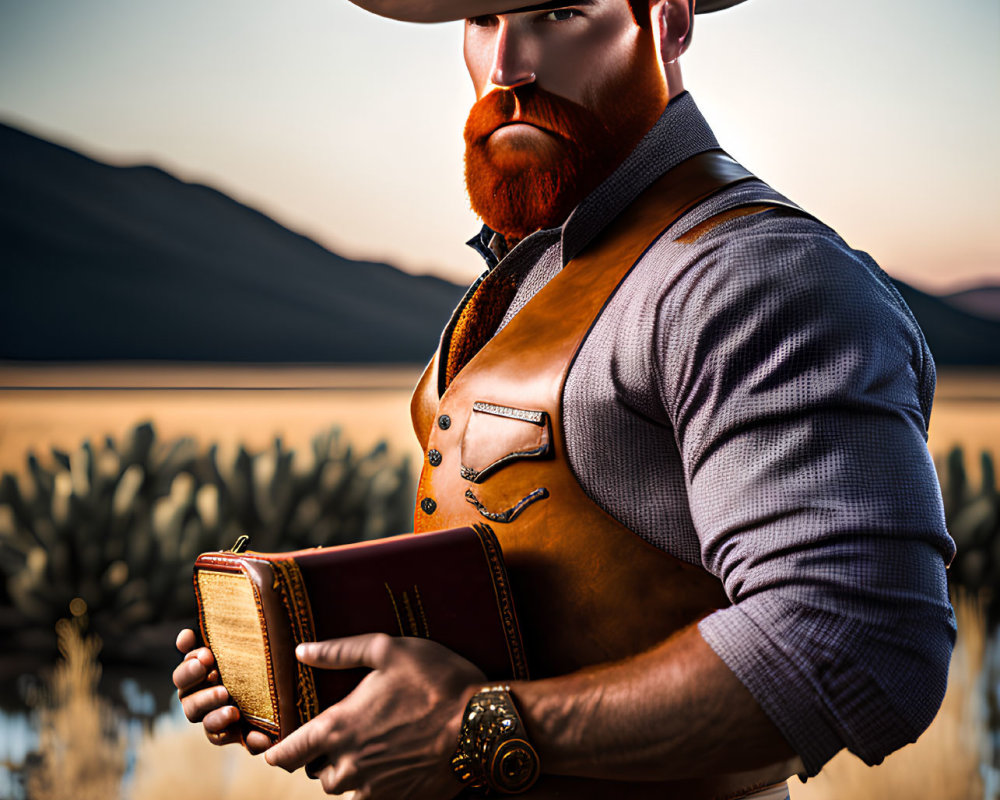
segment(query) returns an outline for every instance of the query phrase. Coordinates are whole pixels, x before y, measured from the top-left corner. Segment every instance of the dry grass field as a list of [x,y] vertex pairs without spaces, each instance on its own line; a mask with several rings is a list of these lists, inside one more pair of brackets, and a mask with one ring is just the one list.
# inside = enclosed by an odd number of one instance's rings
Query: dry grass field
[[[421,370],[417,367],[253,367],[225,365],[105,366],[34,366],[0,365],[0,471],[22,471],[29,448],[43,456],[51,446],[72,453],[86,437],[99,442],[106,434],[121,440],[137,423],[152,420],[161,439],[189,436],[204,444],[216,441],[223,450],[242,444],[261,451],[279,435],[290,449],[306,448],[315,434],[337,424],[354,447],[364,450],[385,439],[396,452],[408,453],[415,467],[422,459],[409,424],[409,396]],[[945,800],[983,796],[978,783],[983,703],[976,688],[985,646],[981,613],[967,602],[959,610],[961,631],[949,689],[941,714],[921,741],[901,751],[873,770],[854,757],[841,754],[820,777],[803,785],[793,780],[792,800],[877,799],[891,796],[928,797]],[[212,799],[321,796],[314,783],[273,770],[236,748],[214,749],[193,726],[176,726],[167,721],[157,725],[138,746],[134,771],[125,777],[123,796],[153,800],[183,796]],[[60,775],[36,774],[33,795],[41,800],[59,795],[68,772],[80,769],[95,781],[93,793],[77,790],[75,797],[112,797],[111,785],[122,779],[123,743],[98,733],[108,727],[108,711],[91,691],[96,679],[93,648],[66,626],[60,631],[67,662],[52,684],[52,706],[42,716],[41,746],[53,753],[67,753],[66,742],[90,742],[98,749],[88,755],[73,747],[74,758],[61,760]],[[957,444],[973,455],[984,449],[1000,456],[1000,373],[941,370],[928,447],[938,457]],[[106,766],[100,776],[87,767],[96,761]],[[970,473],[975,476],[977,458],[967,458]]]
[[946,452],[956,445],[961,445],[968,454],[975,454],[982,450],[987,450],[995,455],[1000,454],[1000,371],[953,369],[939,369],[938,383],[931,420],[929,443],[930,451],[936,456]]
[[[29,795],[35,800],[51,800],[65,796],[64,786],[74,786],[73,797],[96,800],[118,796],[138,800],[171,800],[177,796],[197,800],[260,800],[277,797],[292,800],[323,797],[319,787],[300,772],[290,775],[246,754],[240,747],[215,748],[204,737],[199,726],[163,721],[141,737],[131,775],[125,770],[125,744],[119,727],[114,726],[110,706],[94,692],[99,673],[98,648],[75,621],[62,620],[57,630],[63,659],[51,678],[40,716],[40,746],[45,759],[28,777]],[[888,797],[929,798],[936,800],[968,800],[983,796],[979,772],[980,754],[984,743],[983,706],[978,679],[985,653],[985,626],[980,603],[961,597],[956,604],[960,635],[952,661],[948,692],[940,713],[919,741],[890,756],[882,765],[870,769],[848,753],[841,753],[815,778],[804,784],[793,778],[790,785],[792,800],[883,800]]]
[[[315,433],[337,424],[357,448],[367,448],[384,438],[396,451],[409,453],[415,466],[422,458],[409,424],[409,396],[421,370],[417,366],[373,367],[194,365],[87,365],[0,365],[0,471],[22,469],[29,448],[41,454],[52,446],[71,453],[85,437],[122,436],[137,423],[152,419],[162,439],[189,435],[203,442],[217,441],[224,447],[242,442],[253,448],[264,448],[279,434],[290,448],[304,447]],[[941,369],[928,446],[936,456],[961,443],[972,454],[982,449],[1000,453],[1000,372]]]
[[160,440],[189,436],[203,443],[218,442],[224,449],[242,443],[253,449],[264,449],[279,435],[290,449],[306,447],[315,434],[337,424],[356,448],[367,449],[383,439],[399,452],[409,453],[414,466],[423,458],[410,427],[409,398],[420,373],[420,367],[252,367],[225,365],[141,366],[0,366],[0,471],[22,470],[29,448],[41,455],[51,447],[72,453],[87,436],[99,440],[108,434],[119,440],[139,422],[153,421]]

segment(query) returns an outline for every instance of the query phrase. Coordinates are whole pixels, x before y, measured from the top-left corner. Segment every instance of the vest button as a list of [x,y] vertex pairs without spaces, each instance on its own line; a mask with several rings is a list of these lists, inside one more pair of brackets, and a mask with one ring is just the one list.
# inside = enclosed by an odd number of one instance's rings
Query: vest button
[[423,512],[429,515],[434,513],[436,509],[437,505],[435,501],[432,498],[426,497],[421,500],[420,505]]
[[439,466],[442,462],[442,455],[439,450],[434,449],[429,450],[427,455],[429,463],[433,467]]
[[438,425],[442,430],[446,430],[450,428],[451,422],[450,416],[445,414],[438,417]]

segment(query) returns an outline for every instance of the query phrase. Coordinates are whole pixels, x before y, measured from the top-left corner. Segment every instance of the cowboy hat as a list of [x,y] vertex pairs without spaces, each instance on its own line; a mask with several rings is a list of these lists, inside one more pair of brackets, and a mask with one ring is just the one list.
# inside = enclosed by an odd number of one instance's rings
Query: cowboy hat
[[[530,0],[350,0],[355,4],[366,10],[382,16],[402,21],[431,23],[457,20],[482,15],[503,13],[540,6],[560,7],[554,3],[534,3]],[[696,13],[706,13],[724,9],[738,4],[744,0],[698,0],[695,4]],[[572,5],[574,0],[566,0],[565,5]]]

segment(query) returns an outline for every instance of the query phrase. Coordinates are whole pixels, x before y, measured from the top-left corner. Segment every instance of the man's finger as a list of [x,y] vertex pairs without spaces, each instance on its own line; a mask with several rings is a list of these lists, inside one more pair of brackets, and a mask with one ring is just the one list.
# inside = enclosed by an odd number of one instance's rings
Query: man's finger
[[249,731],[246,735],[245,742],[247,750],[254,755],[260,754],[270,748],[273,743],[270,737],[259,731]]
[[174,684],[182,698],[205,680],[208,675],[208,669],[197,657],[183,660],[173,671],[172,678]]
[[206,647],[201,647],[188,651],[183,657],[182,662],[196,659],[209,668],[215,665],[214,655],[210,649]]
[[273,766],[278,766],[291,772],[322,756],[329,757],[335,748],[335,741],[329,717],[321,715],[296,730],[283,740],[266,751],[265,760]]
[[227,704],[230,698],[228,692],[224,687],[218,686],[194,692],[181,698],[181,705],[188,720],[192,722],[199,722],[210,712]]
[[335,794],[339,793],[336,788],[336,772],[333,766],[328,765],[322,770],[318,774],[311,776],[319,780],[326,794]]
[[359,782],[359,773],[355,766],[353,761],[347,762],[343,759],[335,766],[328,766],[319,772],[317,776],[326,794],[341,794],[358,788]]
[[296,656],[300,662],[313,666],[329,669],[345,669],[361,667],[369,667],[373,669],[379,669],[383,667],[394,645],[392,637],[382,633],[374,633],[317,642],[302,643],[296,649]]
[[311,779],[317,779],[324,770],[328,769],[331,765],[327,756],[323,755],[310,761],[304,766],[304,770],[307,776]]
[[223,745],[237,743],[241,742],[241,736],[238,728],[234,727],[218,732],[205,731],[207,737],[210,742],[216,745]]
[[214,655],[210,649],[206,647],[200,647],[189,652],[188,657],[192,658],[196,658],[207,668],[215,667],[215,660]]
[[176,648],[182,653],[187,653],[196,647],[197,643],[197,639],[192,629],[184,629],[179,632],[176,641]]
[[358,788],[360,784],[360,772],[354,759],[341,758],[337,764],[328,768],[320,773],[319,777],[326,793],[331,794],[341,794]]
[[202,721],[203,726],[207,732],[214,733],[220,733],[236,723],[239,719],[239,711],[236,706],[228,705],[213,710],[207,713],[204,717]]

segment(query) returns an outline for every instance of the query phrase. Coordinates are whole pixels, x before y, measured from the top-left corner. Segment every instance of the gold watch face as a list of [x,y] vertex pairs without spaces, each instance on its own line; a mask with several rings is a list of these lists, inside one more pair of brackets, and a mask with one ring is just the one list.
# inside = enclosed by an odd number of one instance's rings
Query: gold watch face
[[539,760],[537,754],[529,743],[521,739],[510,739],[501,744],[494,755],[491,767],[490,784],[504,793],[516,793],[525,791],[537,780],[539,773]]

